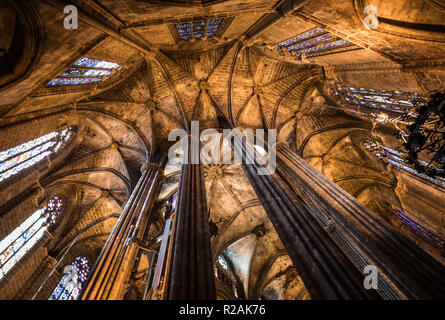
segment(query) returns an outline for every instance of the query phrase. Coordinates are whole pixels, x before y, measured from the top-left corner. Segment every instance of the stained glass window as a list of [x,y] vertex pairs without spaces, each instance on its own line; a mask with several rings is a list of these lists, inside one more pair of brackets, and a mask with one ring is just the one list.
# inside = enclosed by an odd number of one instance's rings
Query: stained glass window
[[42,237],[46,229],[55,223],[62,209],[62,200],[58,197],[54,197],[49,201],[47,206],[37,210],[27,219],[4,239],[0,241],[0,279],[5,276],[5,275]]
[[[407,158],[407,154],[403,152],[397,151],[387,147],[379,145],[375,142],[370,140],[364,140],[363,143],[364,148],[375,156],[381,161],[389,163],[401,169],[431,182],[439,185],[445,188],[445,179],[441,177],[432,177],[418,171],[414,169],[412,165],[408,163]],[[442,169],[435,167],[438,172],[443,172],[444,169]],[[427,162],[423,164],[428,165]]]
[[85,57],[82,57],[73,64],[74,66],[78,66],[92,68],[114,69],[119,67],[119,63],[110,62],[102,60],[93,59]]
[[221,18],[212,18],[208,20],[202,20],[181,22],[176,25],[177,30],[180,38],[184,40],[188,40],[192,38],[199,39],[203,37],[204,35],[208,37],[212,37],[216,34],[221,23],[223,19]]
[[88,258],[79,256],[73,261],[71,265],[65,267],[64,274],[58,284],[49,298],[49,300],[76,300],[83,285],[87,279],[89,270]]
[[353,44],[336,36],[331,34],[320,28],[315,28],[286,40],[278,43],[276,49],[279,54],[288,54],[294,56],[301,54],[304,54],[308,56],[318,52],[326,52],[336,48],[353,46]]
[[101,76],[109,75],[112,71],[104,70],[87,69],[81,68],[70,68],[66,70],[60,75],[65,76],[78,76],[82,77]]
[[179,23],[176,25],[178,33],[181,39],[186,40],[190,39],[191,37],[191,22],[181,22],[183,23]]
[[117,63],[83,57],[74,63],[71,67],[67,69],[63,72],[56,78],[47,83],[47,86],[66,85],[70,85],[85,84],[97,82],[101,81],[105,79],[113,73],[111,72],[121,66]]
[[226,260],[223,258],[225,257],[219,256],[218,259],[219,264],[225,269],[229,268],[228,267]]
[[23,170],[37,163],[54,152],[57,152],[64,143],[68,141],[72,134],[71,128],[68,128],[60,132],[52,132],[43,136],[9,149],[0,153],[0,182],[5,180]]
[[193,37],[197,39],[201,38],[204,35],[206,23],[204,20],[200,20],[202,21],[197,21],[192,23],[193,27]]
[[351,87],[342,88],[338,87],[332,87],[333,90],[336,96],[346,103],[358,105],[383,110],[387,110],[403,114],[404,113],[409,113],[411,108],[415,106],[415,102],[420,101],[424,101],[423,97],[417,93],[413,92],[391,91],[360,88],[358,89]]
[[236,285],[236,282],[231,271],[228,270],[228,266],[227,262],[224,257],[222,255],[218,256],[218,262],[215,266],[215,276],[224,283],[227,287],[227,288],[231,289],[234,295],[234,296],[238,298],[238,289]]
[[48,202],[47,208],[47,212],[48,218],[51,224],[55,224],[56,221],[61,212],[63,204],[61,199],[59,197],[55,196]]
[[213,18],[208,21],[205,35],[209,37],[211,37],[215,35],[223,19],[221,18]]

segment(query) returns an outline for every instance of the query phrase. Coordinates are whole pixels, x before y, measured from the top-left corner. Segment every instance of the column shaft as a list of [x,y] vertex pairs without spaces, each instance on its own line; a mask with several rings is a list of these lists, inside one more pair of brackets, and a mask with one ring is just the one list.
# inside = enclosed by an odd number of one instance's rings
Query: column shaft
[[[377,299],[381,297],[373,290],[367,291],[363,285],[364,276],[354,266],[307,210],[300,199],[296,197],[279,176],[275,173],[268,175],[259,175],[257,170],[260,165],[257,158],[252,157],[256,152],[245,139],[238,137],[234,142],[235,151],[243,150],[247,158],[243,162],[243,168],[256,193],[278,234],[303,281],[313,299]],[[245,164],[248,159],[252,164]]]
[[133,191],[124,208],[98,259],[97,260],[81,295],[81,300],[95,300],[122,299],[129,280],[131,271],[138,251],[140,241],[149,223],[149,215],[153,206],[158,190],[165,156],[158,153],[153,156],[152,162],[148,163],[141,176],[138,183]]
[[354,198],[334,183],[330,181],[288,147],[280,144],[277,148],[277,168],[281,175],[293,189],[296,193],[306,198],[313,209],[313,213],[321,224],[328,219],[334,223],[336,228],[352,242],[351,246],[359,249],[389,280],[407,299],[445,298],[445,267],[407,239],[361,204]]
[[183,300],[187,299],[196,300],[216,299],[216,293],[213,274],[210,236],[205,186],[200,164],[190,164],[191,156],[191,148],[186,148],[185,157],[188,157],[188,164],[182,164],[180,184],[178,192],[179,194],[173,240],[171,260],[166,292],[166,298],[172,300]]

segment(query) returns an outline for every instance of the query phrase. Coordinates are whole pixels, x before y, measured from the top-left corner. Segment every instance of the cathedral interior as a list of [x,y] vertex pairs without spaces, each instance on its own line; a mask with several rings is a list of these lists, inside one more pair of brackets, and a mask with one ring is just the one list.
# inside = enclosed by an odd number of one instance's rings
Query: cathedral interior
[[[445,1],[439,0],[93,0],[1,0],[0,11],[0,300],[306,300],[369,299],[382,300],[445,299]],[[248,164],[218,160],[200,164],[171,162],[168,153],[178,141],[168,137],[173,130],[182,129],[190,143],[193,120],[201,129],[276,132],[276,141],[252,146],[246,138],[239,140],[241,148],[262,156],[276,154],[276,169],[269,175],[257,174],[258,161]],[[179,148],[179,156],[191,159],[191,148]],[[234,145],[219,142],[230,153]]]

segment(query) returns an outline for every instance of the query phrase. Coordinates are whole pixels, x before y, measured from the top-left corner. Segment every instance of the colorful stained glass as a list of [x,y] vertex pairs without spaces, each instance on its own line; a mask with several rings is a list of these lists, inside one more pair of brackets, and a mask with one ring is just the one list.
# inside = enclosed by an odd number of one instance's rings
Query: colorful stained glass
[[82,287],[82,286],[87,279],[89,271],[89,266],[87,258],[79,256],[73,262],[73,263],[65,268],[65,273],[61,279],[51,295],[48,300],[76,300]]
[[5,180],[23,170],[39,162],[47,156],[48,156],[52,153],[48,151],[47,151],[38,155],[33,158],[18,165],[17,165],[9,170],[4,172],[0,174],[0,182],[4,181]]
[[26,151],[51,139],[57,136],[57,132],[51,132],[51,133],[22,144],[20,145],[2,152],[0,152],[0,162],[1,162],[15,155]]
[[45,151],[55,144],[55,142],[51,141],[49,141],[42,145],[36,147],[27,152],[23,153],[11,158],[7,161],[3,162],[0,166],[0,173],[1,173],[14,166],[27,160],[28,159],[33,157]]
[[[445,188],[445,179],[441,177],[432,177],[418,171],[411,167],[405,158],[407,157],[406,153],[401,152],[397,151],[385,146],[379,146],[376,142],[369,140],[364,140],[363,145],[366,150],[374,154],[379,160],[387,162],[403,170],[419,177],[426,180],[436,184]],[[443,172],[443,169],[438,168],[434,167],[438,172]],[[427,162],[421,161],[424,165],[428,166]]]
[[331,42],[321,45],[313,47],[307,48],[308,49],[299,50],[298,52],[307,54],[308,53],[320,51],[324,51],[330,49],[332,49],[336,47],[343,47],[347,46],[352,45],[349,41],[345,40],[336,40],[338,41]]
[[0,280],[41,238],[47,228],[55,223],[62,209],[62,200],[58,197],[54,197],[49,201],[47,206],[41,209],[36,210],[32,215],[0,242]]
[[66,85],[72,85],[87,84],[92,83],[99,82],[103,80],[112,73],[112,70],[121,66],[117,63],[83,57],[82,57],[73,64],[73,66],[67,69],[56,78],[50,81],[46,84],[47,86]]
[[211,37],[215,35],[223,19],[221,18],[217,18],[215,19],[213,18],[208,21],[206,33],[205,35],[208,37]]
[[62,201],[59,197],[55,196],[48,202],[47,209],[47,213],[49,221],[51,224],[55,224],[56,221],[62,210],[63,205]]
[[99,78],[56,78],[47,83],[47,85],[51,86],[56,85],[70,85],[87,84],[92,83],[99,82],[103,79]]
[[52,132],[39,138],[30,141],[13,148],[7,150],[0,153],[0,182],[5,180],[23,170],[30,167],[60,149],[64,143],[66,143],[71,135],[71,129],[68,128],[61,132]]
[[184,40],[187,40],[191,38],[191,22],[181,22],[183,23],[179,23],[176,25],[179,36]]
[[358,89],[351,87],[344,88],[336,87],[332,87],[336,96],[340,98],[344,101],[351,104],[355,104],[376,109],[387,110],[399,113],[409,113],[411,108],[415,105],[413,101],[425,101],[418,93],[395,91],[390,92],[385,90],[380,90],[360,88]]
[[62,73],[61,76],[82,76],[86,77],[105,76],[111,74],[111,71],[107,70],[97,69],[74,68],[69,68]]
[[332,35],[328,34],[307,40],[288,46],[288,50],[296,50],[298,49],[307,47],[320,43],[334,39],[334,38]]
[[322,51],[328,51],[340,47],[345,47],[353,45],[349,41],[341,39],[340,38],[329,33],[324,30],[319,28],[316,28],[281,42],[277,46],[277,52],[281,54],[285,53],[293,55],[297,54],[297,53],[309,55],[309,54]]
[[193,24],[193,37],[197,39],[201,38],[204,34],[206,23],[206,21],[202,20],[200,21],[194,21]]
[[203,37],[204,35],[208,37],[213,37],[217,32],[220,25],[223,20],[222,18],[212,18],[208,20],[189,21],[177,23],[176,26],[180,38],[184,40],[188,40],[192,38],[199,39]]
[[314,29],[313,29],[307,32],[305,32],[299,35],[282,42],[278,43],[279,46],[283,46],[287,47],[293,44],[303,40],[308,39],[320,34],[324,33],[326,32],[322,29],[318,28]]
[[119,63],[110,62],[102,60],[93,59],[85,57],[82,57],[73,64],[75,66],[79,66],[97,68],[114,69],[119,67]]

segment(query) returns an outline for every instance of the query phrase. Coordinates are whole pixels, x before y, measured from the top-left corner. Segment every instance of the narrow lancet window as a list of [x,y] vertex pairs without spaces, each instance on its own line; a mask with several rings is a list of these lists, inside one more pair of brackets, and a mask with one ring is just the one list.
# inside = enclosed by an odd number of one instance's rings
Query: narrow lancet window
[[37,210],[19,226],[1,241],[0,242],[0,279],[4,277],[12,268],[42,237],[45,231],[56,223],[59,216],[62,210],[63,205],[62,201],[59,197],[55,196],[48,203],[45,207]]
[[87,279],[89,271],[89,266],[88,259],[85,257],[79,256],[69,265],[64,268],[64,274],[48,300],[76,300],[81,290],[83,285]]
[[337,48],[355,46],[350,42],[340,38],[320,28],[316,28],[300,34],[277,44],[276,50],[280,54],[295,56],[299,56],[304,55],[309,57],[316,53],[326,53]]
[[336,96],[346,103],[377,109],[394,112],[402,114],[410,112],[410,109],[414,107],[419,100],[422,101],[424,100],[420,94],[413,92],[391,91],[360,88],[348,87],[343,88],[337,87],[332,87]]
[[9,178],[41,161],[46,157],[60,150],[60,149],[70,138],[72,134],[72,128],[68,128],[59,132],[52,132],[40,137],[4,151],[0,153],[0,183]]

